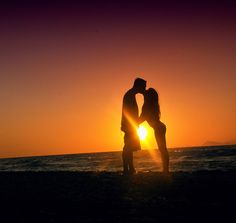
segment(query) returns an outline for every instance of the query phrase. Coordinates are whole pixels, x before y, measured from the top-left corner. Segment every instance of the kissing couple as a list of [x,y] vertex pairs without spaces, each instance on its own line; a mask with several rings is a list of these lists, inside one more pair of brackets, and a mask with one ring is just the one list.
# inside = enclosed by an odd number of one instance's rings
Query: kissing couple
[[[163,169],[163,173],[169,173],[169,154],[166,145],[166,138],[165,136],[166,132],[166,128],[165,124],[160,121],[160,112],[159,99],[157,91],[153,88],[146,89],[146,81],[140,78],[136,78],[134,82],[133,87],[126,92],[123,98],[121,129],[124,133],[124,145],[122,154],[123,164],[123,171],[124,175],[136,173],[133,163],[133,152],[136,151],[141,150],[140,140],[137,131],[138,127],[142,122],[147,121],[149,125],[153,128],[157,144],[160,151]],[[144,97],[144,103],[142,107],[142,111],[140,117],[139,114],[138,105],[136,99],[136,94],[141,93]]]

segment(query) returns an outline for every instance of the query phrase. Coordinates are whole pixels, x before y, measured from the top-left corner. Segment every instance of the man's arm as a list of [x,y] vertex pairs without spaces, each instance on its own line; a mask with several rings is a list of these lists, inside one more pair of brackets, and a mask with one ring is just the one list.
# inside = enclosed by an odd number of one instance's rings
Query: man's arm
[[146,112],[144,107],[143,105],[141,114],[138,120],[138,124],[140,124],[144,122],[145,120],[146,122]]

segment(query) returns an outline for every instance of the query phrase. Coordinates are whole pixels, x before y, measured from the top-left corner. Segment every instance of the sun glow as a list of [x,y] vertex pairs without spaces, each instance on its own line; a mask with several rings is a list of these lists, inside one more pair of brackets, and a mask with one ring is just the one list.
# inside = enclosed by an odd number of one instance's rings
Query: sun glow
[[139,136],[139,137],[141,140],[145,140],[147,136],[147,129],[145,127],[141,126],[140,125],[137,131]]

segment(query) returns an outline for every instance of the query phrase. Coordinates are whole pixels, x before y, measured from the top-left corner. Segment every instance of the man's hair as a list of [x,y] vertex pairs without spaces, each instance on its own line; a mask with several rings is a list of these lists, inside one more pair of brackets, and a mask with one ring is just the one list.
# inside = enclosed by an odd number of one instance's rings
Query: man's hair
[[133,87],[137,87],[142,86],[145,84],[146,84],[146,80],[145,80],[141,78],[136,78],[134,82],[134,83]]

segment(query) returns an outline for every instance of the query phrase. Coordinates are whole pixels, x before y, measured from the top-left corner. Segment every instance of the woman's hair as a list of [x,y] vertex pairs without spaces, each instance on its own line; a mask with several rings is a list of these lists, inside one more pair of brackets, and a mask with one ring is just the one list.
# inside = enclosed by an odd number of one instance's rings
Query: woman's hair
[[153,88],[149,88],[146,92],[145,96],[145,100],[147,104],[148,110],[153,113],[157,115],[158,117],[159,118],[160,118],[160,114],[159,97],[157,91]]

